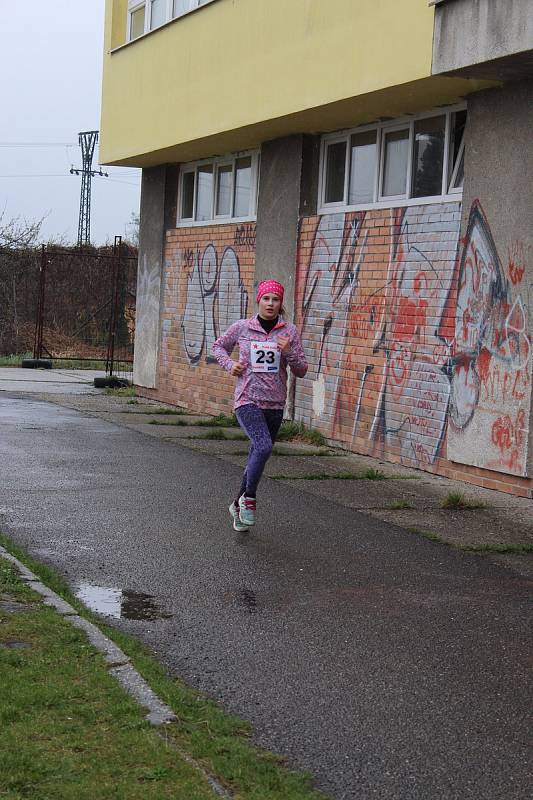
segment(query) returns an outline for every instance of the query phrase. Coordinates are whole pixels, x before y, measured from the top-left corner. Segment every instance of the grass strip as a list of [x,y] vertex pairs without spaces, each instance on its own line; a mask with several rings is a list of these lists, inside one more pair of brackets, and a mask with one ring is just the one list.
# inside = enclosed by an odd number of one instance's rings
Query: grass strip
[[486,508],[486,502],[471,500],[465,497],[464,493],[457,491],[450,491],[443,500],[441,504],[441,508],[449,510],[473,510]]
[[[181,680],[169,676],[144,645],[131,637],[103,624],[101,619],[90,612],[70,591],[67,585],[52,569],[35,561],[0,532],[0,543],[37,575],[46,584],[79,611],[80,615],[92,621],[128,655],[135,667],[161,699],[171,707],[178,717],[179,723],[166,726],[164,732],[169,741],[173,741],[206,767],[208,771],[237,794],[238,800],[325,800],[324,795],[312,789],[309,776],[291,771],[284,766],[284,758],[255,747],[250,740],[250,726],[245,722],[224,712],[220,706],[184,684]],[[87,761],[93,752],[90,738],[84,747],[85,737],[80,735],[80,754],[68,752],[68,765],[74,764],[73,771],[81,772],[88,781],[88,790],[84,794],[77,785],[72,792],[62,784],[60,777],[52,778],[50,791],[28,791],[23,795],[17,790],[6,795],[11,800],[20,800],[24,797],[45,797],[49,800],[105,800],[112,796],[164,800],[167,796],[180,800],[201,800],[214,795],[195,793],[191,787],[180,792],[166,773],[167,762],[154,761],[157,751],[152,760],[137,761],[133,757],[125,769],[119,771],[119,778],[137,780],[142,791],[134,795],[128,787],[124,790],[116,789],[116,778],[101,789],[100,783],[87,776]],[[85,734],[91,734],[85,729],[93,721],[84,714],[84,701],[76,701],[76,687],[69,684],[69,692],[73,695],[77,714]],[[43,758],[42,769],[53,768],[65,745],[51,743],[54,753]],[[139,729],[147,740],[152,728],[142,719],[142,714],[135,705],[138,717],[126,728]],[[64,647],[53,666],[40,677],[48,680],[68,651]],[[81,650],[91,653],[91,663],[98,659],[84,638]],[[108,744],[107,735],[104,743],[95,750],[95,758],[100,759]],[[18,732],[21,742],[29,737],[26,721],[23,730]],[[68,635],[74,638],[83,634],[68,626]],[[172,785],[172,793],[167,795],[163,790],[167,779]],[[32,693],[39,690],[39,682],[35,681],[28,686]],[[131,707],[131,700],[121,698],[119,705]],[[0,745],[7,726],[0,724]],[[171,750],[171,763],[180,758]],[[24,658],[27,651],[12,651]],[[47,613],[57,616],[53,610],[43,606]],[[157,790],[152,794],[146,793],[153,785]],[[45,728],[44,737],[46,747],[47,733]],[[76,685],[76,675],[71,680]],[[162,750],[169,754],[163,744]]]
[[318,431],[311,428],[307,428],[301,423],[289,421],[284,421],[281,426],[277,438],[278,441],[300,441],[322,447],[326,445],[326,438]]
[[467,545],[462,545],[461,549],[466,552],[482,554],[487,553],[503,554],[507,553],[512,554],[522,554],[533,553],[533,544],[510,544],[496,543],[494,544],[488,543],[477,545],[473,544]]
[[109,387],[105,389],[105,394],[110,396],[131,397],[136,397],[136,390],[135,386],[128,386],[126,387],[119,387],[113,388]]
[[420,536],[430,541],[441,544],[450,546],[454,546],[453,544],[447,541],[437,534],[414,527],[410,527],[406,529],[410,532]]
[[300,476],[282,475],[269,476],[276,480],[310,480],[308,481],[318,480],[322,481],[327,480],[387,480],[386,476],[378,470],[367,470],[362,473],[357,473],[346,471],[340,471],[336,473],[328,473],[324,472],[318,473],[308,473]]
[[[52,359],[52,364],[54,369],[58,369],[99,370],[104,371],[106,368],[106,362],[101,360],[59,359]],[[20,367],[23,359],[32,359],[34,355],[30,352],[23,353],[25,354],[4,356],[0,357],[0,367]]]
[[482,555],[487,554],[527,554],[533,552],[533,544],[528,543],[520,544],[493,543],[475,544],[452,542],[433,532],[425,531],[411,526],[408,531],[436,543],[441,544],[459,550],[466,553]]
[[340,456],[343,454],[336,454],[332,453],[328,450],[320,449],[306,451],[296,450],[291,450],[274,446],[272,453],[274,455],[284,457],[323,457],[329,456],[331,457]]
[[[157,415],[168,415],[172,416],[177,415],[184,415],[189,413],[181,409],[170,409],[158,407],[152,409],[148,407],[146,410],[139,411],[134,413],[142,414]],[[159,424],[164,424],[163,422]]]
[[53,369],[73,369],[84,370],[82,369],[105,371],[106,369],[106,360],[90,360],[66,359],[52,359]]
[[404,510],[413,509],[413,507],[408,501],[400,500],[394,502],[385,508],[388,510]]
[[[320,447],[326,445],[326,439],[321,433],[312,429],[308,429],[301,423],[297,423],[289,421],[284,421],[281,426],[277,438],[278,441],[298,441],[310,443]],[[220,414],[208,420],[200,420],[191,424],[201,427],[240,427],[235,414],[228,415]]]
[[179,419],[175,420],[151,420],[146,423],[150,425],[163,426],[187,426],[188,424],[186,421]]
[[212,429],[204,434],[195,435],[186,437],[190,439],[201,440],[228,441],[244,441],[248,438],[244,434],[238,433],[232,434],[228,434],[223,430]]
[[360,480],[360,475],[354,473],[344,472],[333,474],[323,472],[321,473],[310,473],[298,476],[299,475],[286,475],[282,474],[269,476],[275,480],[305,480],[309,481],[340,480]]
[[2,676],[2,692],[0,698],[0,749],[3,754],[0,778],[0,795],[13,799],[31,797],[52,800],[103,800],[110,797],[126,797],[130,800],[157,800],[167,798],[210,800],[216,796],[196,770],[163,744],[156,732],[144,718],[144,711],[129,697],[108,672],[103,658],[88,642],[83,632],[76,630],[21,581],[12,565],[0,558],[0,594],[26,605],[23,611],[5,614],[0,607],[0,661]]
[[13,354],[0,357],[0,367],[20,367],[23,359],[28,359],[33,358],[33,352],[27,352],[22,354]]
[[193,425],[201,427],[239,427],[239,424],[235,415],[235,414],[228,415],[220,414],[208,420],[200,420],[190,423]]

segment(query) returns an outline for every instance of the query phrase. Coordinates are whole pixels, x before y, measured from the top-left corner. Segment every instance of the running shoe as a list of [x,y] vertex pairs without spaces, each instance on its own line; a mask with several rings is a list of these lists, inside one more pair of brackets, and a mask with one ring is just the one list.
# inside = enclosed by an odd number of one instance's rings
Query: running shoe
[[257,499],[243,495],[239,499],[239,512],[240,522],[244,525],[250,527],[255,524],[256,500]]
[[233,501],[229,507],[229,511],[232,518],[234,531],[242,532],[246,531],[250,528],[248,526],[243,524],[240,520],[239,509]]

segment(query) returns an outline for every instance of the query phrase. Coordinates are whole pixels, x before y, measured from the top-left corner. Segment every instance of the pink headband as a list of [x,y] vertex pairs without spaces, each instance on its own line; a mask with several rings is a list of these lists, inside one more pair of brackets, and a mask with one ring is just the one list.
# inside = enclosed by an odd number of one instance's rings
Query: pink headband
[[272,280],[268,280],[260,283],[258,287],[257,292],[256,299],[258,303],[263,295],[271,293],[279,296],[283,301],[284,289],[283,285],[276,281]]

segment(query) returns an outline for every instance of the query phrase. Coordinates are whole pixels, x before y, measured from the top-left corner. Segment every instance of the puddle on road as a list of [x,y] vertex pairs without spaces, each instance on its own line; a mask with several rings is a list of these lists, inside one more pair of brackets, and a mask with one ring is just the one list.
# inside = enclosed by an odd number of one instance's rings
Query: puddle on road
[[256,614],[258,610],[257,605],[257,594],[252,590],[244,588],[233,593],[229,593],[226,595],[227,599],[232,600],[238,606],[250,614]]
[[235,606],[249,614],[256,614],[258,611],[258,604],[256,592],[250,589],[244,588],[236,590],[224,592],[223,599],[225,603]]
[[153,596],[137,592],[118,589],[111,587],[104,587],[91,584],[80,584],[75,593],[77,598],[81,600],[90,610],[105,616],[133,620],[152,620],[168,618],[172,616],[162,611],[154,601]]

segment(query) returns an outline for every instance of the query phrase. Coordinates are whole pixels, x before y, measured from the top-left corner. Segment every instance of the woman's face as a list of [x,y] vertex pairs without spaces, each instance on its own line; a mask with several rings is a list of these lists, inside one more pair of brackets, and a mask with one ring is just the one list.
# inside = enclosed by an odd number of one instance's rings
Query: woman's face
[[262,296],[259,302],[259,315],[264,319],[269,320],[274,318],[279,315],[281,307],[281,299],[277,294],[271,293],[267,293]]

